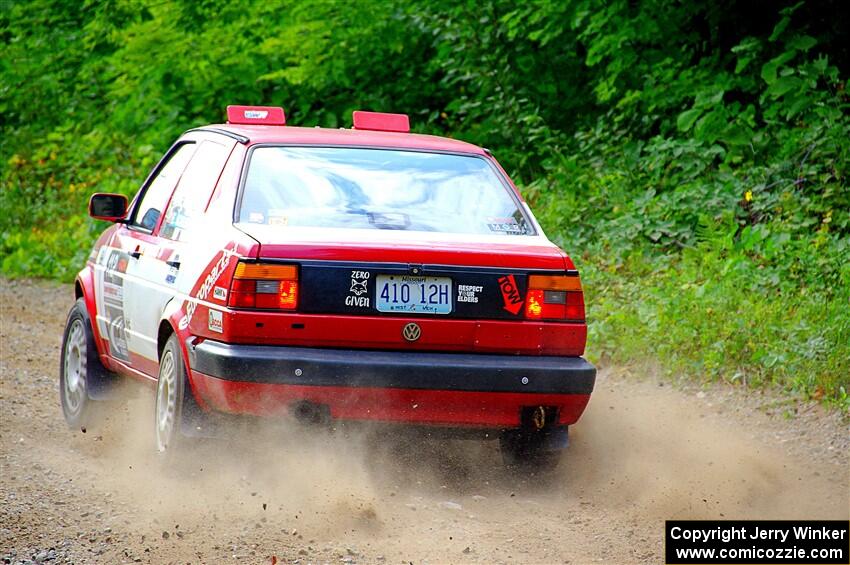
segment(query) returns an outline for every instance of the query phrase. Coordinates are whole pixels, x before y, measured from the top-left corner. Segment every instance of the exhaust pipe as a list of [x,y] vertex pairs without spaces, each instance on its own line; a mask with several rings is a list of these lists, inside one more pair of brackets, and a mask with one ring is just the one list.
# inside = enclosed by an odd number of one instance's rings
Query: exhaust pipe
[[543,406],[539,406],[533,411],[532,421],[536,430],[541,430],[545,427],[546,423],[546,412]]
[[556,407],[536,406],[526,406],[521,409],[520,420],[520,427],[530,433],[543,432],[557,425],[558,418],[558,410]]

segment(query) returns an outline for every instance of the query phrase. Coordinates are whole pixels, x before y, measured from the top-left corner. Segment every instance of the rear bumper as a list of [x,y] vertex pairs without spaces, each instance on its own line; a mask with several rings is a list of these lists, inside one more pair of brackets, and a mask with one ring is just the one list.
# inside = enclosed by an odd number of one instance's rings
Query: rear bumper
[[219,411],[267,416],[285,414],[295,405],[308,402],[327,407],[332,419],[369,420],[466,427],[510,428],[519,426],[522,408],[541,406],[554,408],[559,426],[573,424],[584,410],[594,386],[596,369],[581,357],[519,356],[416,352],[345,350],[227,344],[208,340],[189,348],[192,385],[201,400]]

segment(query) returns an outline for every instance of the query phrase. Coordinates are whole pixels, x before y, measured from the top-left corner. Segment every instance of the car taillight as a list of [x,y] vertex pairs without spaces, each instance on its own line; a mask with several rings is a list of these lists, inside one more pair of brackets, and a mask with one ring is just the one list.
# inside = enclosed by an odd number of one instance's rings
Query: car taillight
[[568,320],[583,321],[585,317],[583,294],[579,277],[577,275],[573,276],[529,275],[529,285],[526,299],[525,318],[539,320]]
[[298,298],[298,269],[296,265],[283,265],[263,263],[251,263],[239,262],[235,270],[230,292],[228,305],[237,308],[273,309],[286,310],[296,310]]

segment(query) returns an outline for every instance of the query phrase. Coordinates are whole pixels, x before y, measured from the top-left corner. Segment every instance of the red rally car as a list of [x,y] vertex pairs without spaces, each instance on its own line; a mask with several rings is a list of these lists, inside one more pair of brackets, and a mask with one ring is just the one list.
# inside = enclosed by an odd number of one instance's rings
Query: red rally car
[[182,135],[159,162],[129,205],[125,196],[99,193],[90,197],[90,215],[114,223],[99,238],[75,285],[76,301],[68,317],[61,354],[60,391],[63,414],[71,427],[86,426],[120,377],[132,377],[156,387],[155,430],[158,451],[172,450],[187,436],[201,434],[222,414],[274,417],[289,415],[304,421],[397,423],[429,430],[500,439],[504,460],[513,464],[553,462],[567,442],[567,429],[583,412],[594,385],[596,369],[582,358],[586,340],[585,308],[579,276],[571,259],[547,238],[507,174],[486,149],[448,138],[410,134],[407,115],[355,111],[352,130],[287,127],[282,108],[229,106],[227,124],[196,128]]

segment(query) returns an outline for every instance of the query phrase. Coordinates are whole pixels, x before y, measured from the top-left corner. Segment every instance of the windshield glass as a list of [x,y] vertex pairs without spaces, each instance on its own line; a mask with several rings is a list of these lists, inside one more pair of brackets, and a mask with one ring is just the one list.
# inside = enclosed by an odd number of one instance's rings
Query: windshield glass
[[486,160],[475,156],[377,149],[316,147],[258,147],[252,151],[238,219],[243,222],[284,226],[371,229],[389,229],[430,232],[511,235],[531,235],[535,233],[509,189]]

